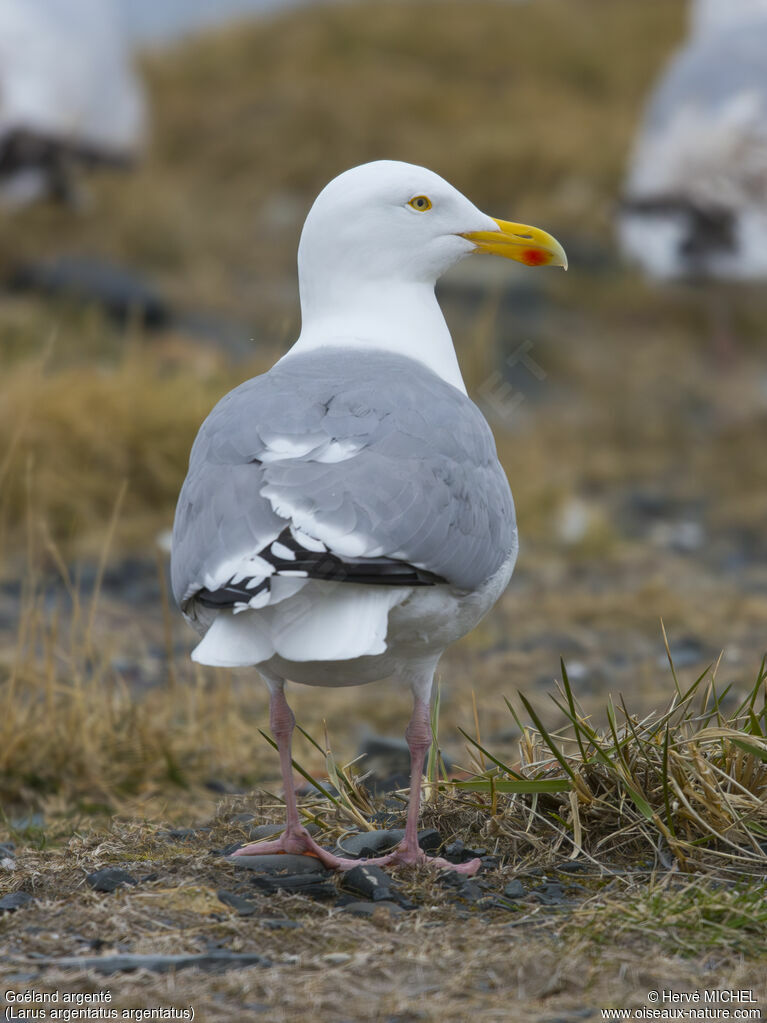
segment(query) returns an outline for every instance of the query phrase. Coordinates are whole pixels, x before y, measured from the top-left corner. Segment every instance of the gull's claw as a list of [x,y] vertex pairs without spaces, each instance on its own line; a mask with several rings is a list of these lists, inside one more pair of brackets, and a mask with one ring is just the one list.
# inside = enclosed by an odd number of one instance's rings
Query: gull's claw
[[356,858],[339,857],[320,846],[304,827],[286,831],[277,839],[249,844],[235,851],[232,856],[253,856],[285,853],[315,856],[327,869],[345,871],[361,865],[391,866],[410,865],[427,866],[439,869],[445,869],[469,876],[476,874],[481,865],[481,860],[476,858],[466,863],[454,864],[440,857],[431,857],[418,847],[411,849],[403,842],[391,852],[382,856],[370,858]]

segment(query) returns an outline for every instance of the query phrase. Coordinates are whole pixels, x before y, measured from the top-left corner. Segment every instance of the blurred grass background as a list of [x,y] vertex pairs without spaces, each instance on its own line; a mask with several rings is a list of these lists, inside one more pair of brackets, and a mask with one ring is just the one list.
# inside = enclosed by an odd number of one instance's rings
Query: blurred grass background
[[[145,161],[131,175],[90,179],[88,207],[80,213],[50,205],[1,215],[0,274],[7,280],[20,264],[73,256],[106,259],[141,272],[177,311],[205,316],[203,337],[183,314],[162,330],[150,331],[134,318],[117,325],[95,307],[6,289],[0,295],[0,706],[0,790],[11,803],[105,804],[139,798],[145,814],[182,812],[207,783],[214,791],[276,777],[276,760],[255,731],[265,720],[265,695],[250,673],[193,672],[187,656],[194,637],[164,600],[156,537],[169,528],[192,440],[205,414],[228,388],[272,364],[299,332],[294,256],[304,216],[320,187],[347,166],[382,157],[422,163],[439,172],[490,213],[539,225],[559,236],[572,259],[568,275],[523,271],[478,260],[448,275],[442,293],[467,383],[491,420],[517,502],[523,553],[511,589],[485,623],[444,658],[443,737],[472,721],[471,694],[476,690],[483,736],[510,747],[516,735],[496,722],[501,693],[547,687],[563,653],[585,707],[610,688],[630,692],[634,706],[667,699],[669,682],[658,623],[662,615],[686,669],[695,673],[724,648],[726,681],[751,682],[765,647],[767,470],[762,453],[767,407],[764,355],[767,303],[758,287],[728,295],[739,348],[735,363],[723,368],[712,355],[710,295],[648,285],[616,259],[611,222],[632,137],[649,85],[683,32],[684,4],[676,0],[536,0],[530,3],[370,2],[294,10],[145,53],[141,65],[151,104],[152,139]],[[326,717],[342,753],[353,754],[361,723],[400,735],[407,715],[407,696],[390,702],[373,686],[358,690],[295,693],[298,718],[312,731]]]

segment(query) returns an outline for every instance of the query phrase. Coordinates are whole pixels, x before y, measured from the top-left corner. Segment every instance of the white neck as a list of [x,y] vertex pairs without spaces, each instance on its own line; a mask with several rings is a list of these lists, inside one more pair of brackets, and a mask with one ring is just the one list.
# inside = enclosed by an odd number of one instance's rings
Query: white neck
[[355,284],[353,290],[328,288],[325,281],[322,289],[307,288],[301,280],[302,331],[288,355],[328,346],[345,346],[358,349],[375,348],[406,356],[422,363],[449,383],[466,393],[451,337],[431,283],[407,281],[389,281],[382,283],[363,281]]

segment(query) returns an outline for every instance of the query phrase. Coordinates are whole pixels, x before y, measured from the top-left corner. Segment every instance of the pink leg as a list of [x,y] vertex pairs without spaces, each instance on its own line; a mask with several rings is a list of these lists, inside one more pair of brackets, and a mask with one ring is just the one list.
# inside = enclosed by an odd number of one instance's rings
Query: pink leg
[[295,718],[285,698],[282,684],[271,686],[270,713],[270,727],[278,746],[287,813],[285,830],[279,839],[249,844],[235,851],[234,856],[286,853],[315,855],[327,868],[345,871],[361,864],[386,865],[426,864],[471,875],[479,869],[481,862],[478,858],[458,866],[438,857],[430,857],[418,846],[418,821],[424,762],[431,740],[431,732],[428,703],[416,696],[413,713],[406,734],[411,756],[411,782],[407,821],[404,839],[396,849],[384,856],[367,859],[355,859],[338,857],[319,846],[300,823],[293,784],[291,742]]

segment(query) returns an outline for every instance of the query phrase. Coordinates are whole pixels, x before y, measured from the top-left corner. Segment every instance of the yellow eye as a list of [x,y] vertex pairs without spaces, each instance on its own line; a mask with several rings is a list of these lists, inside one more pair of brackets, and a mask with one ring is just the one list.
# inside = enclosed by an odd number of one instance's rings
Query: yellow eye
[[429,198],[424,195],[419,195],[414,197],[409,201],[408,205],[417,211],[424,212],[432,208],[432,204]]

